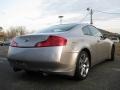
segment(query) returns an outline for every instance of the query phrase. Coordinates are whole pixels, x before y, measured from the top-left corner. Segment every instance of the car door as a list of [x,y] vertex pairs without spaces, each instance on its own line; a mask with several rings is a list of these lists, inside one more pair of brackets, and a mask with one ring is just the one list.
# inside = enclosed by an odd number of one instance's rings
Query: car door
[[84,36],[86,44],[85,42],[85,46],[87,43],[91,49],[91,60],[92,58],[91,62],[94,64],[99,63],[97,62],[101,60],[98,59],[101,59],[97,57],[99,57],[100,49],[98,49],[99,44],[98,43],[99,38],[98,37],[94,37],[92,32],[89,27],[91,26],[88,25],[84,27],[83,26],[82,31],[85,36]]
[[97,45],[96,43],[97,47],[96,45],[98,51],[97,55],[98,53],[97,57],[98,55],[97,60],[99,62],[100,62],[106,59],[108,54],[108,47],[106,46],[108,46],[105,40],[106,39],[101,38],[102,34],[101,33],[98,29],[93,26],[89,26],[89,28],[91,32],[95,39],[96,37],[97,41]]

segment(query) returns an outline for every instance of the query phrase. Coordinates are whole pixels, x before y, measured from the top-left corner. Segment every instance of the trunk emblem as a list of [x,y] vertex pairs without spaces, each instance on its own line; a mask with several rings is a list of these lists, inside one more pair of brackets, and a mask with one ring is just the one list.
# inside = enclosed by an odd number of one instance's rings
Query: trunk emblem
[[26,39],[25,42],[28,42],[30,40]]

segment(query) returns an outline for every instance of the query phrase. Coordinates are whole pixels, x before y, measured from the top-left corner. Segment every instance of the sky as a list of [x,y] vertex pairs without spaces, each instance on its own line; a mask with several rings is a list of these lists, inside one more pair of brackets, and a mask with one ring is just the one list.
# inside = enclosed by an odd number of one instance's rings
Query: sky
[[6,29],[12,26],[25,26],[27,30],[38,30],[47,26],[59,24],[59,20],[58,16],[62,15],[63,17],[64,15],[63,22],[64,23],[89,23],[90,21],[90,16],[88,11],[86,10],[88,7],[93,9],[93,25],[99,28],[104,29],[111,32],[120,33],[120,0],[0,0],[0,26],[1,26],[5,29]]

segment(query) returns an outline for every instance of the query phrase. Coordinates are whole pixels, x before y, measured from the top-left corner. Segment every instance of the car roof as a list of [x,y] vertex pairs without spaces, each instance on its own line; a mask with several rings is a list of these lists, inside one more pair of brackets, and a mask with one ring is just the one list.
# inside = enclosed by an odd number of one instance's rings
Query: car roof
[[67,23],[65,24],[58,24],[53,26],[55,26],[64,25],[62,26],[67,25],[75,25],[84,27],[85,26],[89,25],[91,24],[83,23]]

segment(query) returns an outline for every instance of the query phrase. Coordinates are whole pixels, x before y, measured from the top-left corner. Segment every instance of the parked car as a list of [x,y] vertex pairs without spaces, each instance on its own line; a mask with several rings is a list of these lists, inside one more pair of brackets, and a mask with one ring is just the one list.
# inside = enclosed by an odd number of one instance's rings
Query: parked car
[[27,72],[37,71],[41,71],[47,73],[51,72],[61,74],[73,76],[74,78],[79,80],[81,79],[85,79],[87,76],[89,71],[92,66],[101,62],[107,59],[112,60],[114,60],[114,54],[115,48],[114,44],[111,40],[106,38],[101,34],[97,28],[91,25],[87,24],[61,24],[59,25],[52,26],[49,28],[45,29],[33,34],[29,35],[20,36],[13,39],[10,45],[8,53],[8,62],[9,60],[11,66],[15,71],[20,70],[24,70]]
[[112,37],[111,40],[115,43],[119,43],[120,41],[118,37]]
[[9,46],[10,45],[10,41],[4,41],[3,45],[5,46]]
[[0,46],[3,46],[4,44],[4,42],[2,41],[0,41]]
[[9,46],[10,45],[10,41],[0,41],[0,46]]

